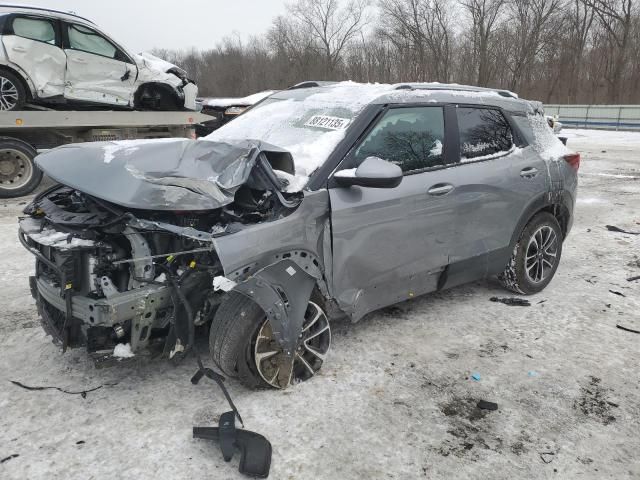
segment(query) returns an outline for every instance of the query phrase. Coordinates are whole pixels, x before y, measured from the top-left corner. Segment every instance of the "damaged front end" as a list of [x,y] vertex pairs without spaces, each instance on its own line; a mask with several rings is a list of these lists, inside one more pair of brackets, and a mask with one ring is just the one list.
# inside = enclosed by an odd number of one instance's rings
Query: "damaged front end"
[[[20,242],[36,257],[35,275],[30,278],[30,285],[45,329],[63,349],[83,346],[98,359],[109,358],[118,344],[129,344],[132,352],[138,353],[157,343],[169,357],[183,355],[194,345],[194,327],[206,324],[212,317],[226,290],[238,286],[239,292],[263,302],[270,258],[266,255],[259,262],[260,252],[247,253],[242,269],[235,268],[241,260],[236,249],[240,244],[250,247],[251,229],[286,220],[300,207],[303,193],[284,194],[285,186],[273,169],[295,174],[289,153],[269,145],[249,141],[234,145],[202,141],[95,144],[90,147],[69,147],[57,149],[38,158],[38,165],[50,176],[61,183],[40,194],[25,208],[19,231]],[[289,321],[289,302],[282,311],[274,312],[281,326]],[[278,339],[289,349],[291,345],[291,335],[285,332]],[[312,282],[304,282],[307,301]],[[219,281],[230,274],[233,269],[234,281]]]

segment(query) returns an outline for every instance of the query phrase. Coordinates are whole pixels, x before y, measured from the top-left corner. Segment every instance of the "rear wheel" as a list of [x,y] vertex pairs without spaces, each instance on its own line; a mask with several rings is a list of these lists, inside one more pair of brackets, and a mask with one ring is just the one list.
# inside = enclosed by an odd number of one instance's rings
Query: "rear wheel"
[[39,184],[42,178],[42,173],[38,168],[33,161],[37,153],[31,145],[16,139],[0,137],[0,198],[11,198],[25,195],[33,191]]
[[303,327],[294,356],[293,370],[287,367],[287,358],[275,339],[270,323],[258,305],[243,295],[233,292],[220,306],[212,322],[210,334],[210,353],[213,360],[222,371],[229,376],[236,377],[245,385],[251,388],[262,387],[282,388],[311,378],[319,371],[330,347],[331,335],[329,321],[318,299],[314,299],[308,303],[304,318]]
[[26,93],[22,83],[13,73],[6,71],[0,71],[0,111],[21,110],[26,102]]
[[561,255],[563,238],[560,226],[556,218],[551,213],[543,212],[534,216],[523,230],[515,247],[508,265],[499,277],[499,279],[504,287],[514,292],[528,295],[540,292],[550,283],[558,267]]

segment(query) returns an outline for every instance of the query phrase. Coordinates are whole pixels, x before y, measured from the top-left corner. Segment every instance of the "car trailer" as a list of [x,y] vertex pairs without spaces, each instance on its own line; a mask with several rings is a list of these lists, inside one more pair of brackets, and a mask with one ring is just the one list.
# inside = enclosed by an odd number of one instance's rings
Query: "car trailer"
[[34,158],[39,152],[67,144],[97,141],[109,141],[179,137],[196,138],[195,126],[213,120],[210,116],[197,112],[185,111],[67,111],[42,110],[38,111],[0,111],[0,198],[11,198],[29,194],[41,183],[42,173],[34,163]]

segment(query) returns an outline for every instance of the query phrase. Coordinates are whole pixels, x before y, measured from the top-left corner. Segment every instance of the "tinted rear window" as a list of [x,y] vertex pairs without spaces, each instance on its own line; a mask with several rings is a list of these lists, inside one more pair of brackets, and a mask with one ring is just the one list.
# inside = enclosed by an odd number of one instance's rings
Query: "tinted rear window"
[[509,123],[498,109],[461,107],[457,109],[457,114],[460,137],[460,151],[461,161],[477,160],[508,152],[513,146],[513,138]]

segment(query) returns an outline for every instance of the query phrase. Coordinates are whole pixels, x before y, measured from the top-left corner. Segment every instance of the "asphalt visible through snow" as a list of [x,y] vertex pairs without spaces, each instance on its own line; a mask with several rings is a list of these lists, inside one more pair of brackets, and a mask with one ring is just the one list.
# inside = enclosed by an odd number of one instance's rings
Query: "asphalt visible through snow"
[[[574,227],[564,246],[562,262],[554,280],[544,292],[528,298],[532,306],[512,306],[489,301],[490,297],[511,296],[492,281],[479,282],[399,304],[368,316],[357,324],[333,324],[333,345],[322,372],[312,380],[284,391],[250,391],[231,380],[226,381],[248,429],[264,434],[274,445],[270,479],[396,479],[640,478],[640,335],[617,327],[640,330],[640,281],[625,280],[640,274],[640,236],[606,230],[607,225],[640,232],[640,133],[567,131],[569,146],[582,152],[578,202]],[[27,282],[34,261],[16,239],[16,218],[27,199],[0,201],[1,286],[0,336],[0,479],[243,478],[237,471],[237,457],[227,465],[216,444],[191,438],[192,425],[214,425],[227,406],[219,390],[210,382],[189,383],[196,364],[191,358],[176,367],[160,359],[139,358],[98,370],[82,350],[62,353],[41,330]],[[71,392],[87,391],[86,396],[49,389],[29,392],[9,381],[36,386],[53,386]],[[477,409],[480,400],[498,403],[498,410]]]

